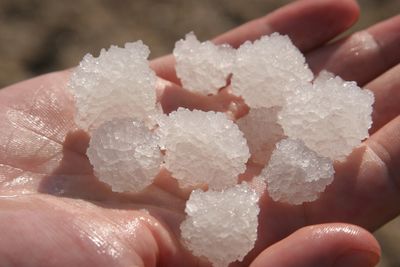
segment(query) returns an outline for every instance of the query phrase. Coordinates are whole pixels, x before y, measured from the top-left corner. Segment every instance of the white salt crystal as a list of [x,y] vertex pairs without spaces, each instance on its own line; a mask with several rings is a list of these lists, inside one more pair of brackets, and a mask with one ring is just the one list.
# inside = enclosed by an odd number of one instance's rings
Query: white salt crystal
[[200,43],[192,32],[186,35],[185,40],[181,40],[176,43],[173,53],[176,60],[176,72],[182,83],[183,87],[189,90],[205,94],[213,94],[217,93],[219,89],[227,84],[227,79],[230,73],[231,73],[232,65],[235,59],[235,50],[228,45],[220,45],[218,46],[209,41]]
[[321,192],[333,181],[334,176],[333,161],[326,157],[320,156],[315,152],[306,147],[302,141],[290,139],[284,139],[277,144],[275,149],[267,166],[262,171],[259,177],[266,181],[268,193],[273,200],[296,205],[316,200]]
[[306,63],[303,55],[292,43],[289,37],[275,33],[270,36],[264,36],[253,43],[247,41],[236,51],[237,59],[233,68],[233,72],[231,85],[234,93],[243,97],[247,105],[254,108],[263,107],[282,106],[285,102],[285,98],[292,93],[299,84],[309,83],[313,78],[313,74]]
[[180,227],[184,242],[194,255],[200,257],[205,257],[212,263],[214,267],[225,267],[230,263],[237,260],[241,261],[254,246],[257,236],[258,218],[259,210],[257,193],[245,183],[240,184],[220,192],[210,191],[204,192],[200,190],[194,190],[186,204],[186,209],[187,217]]
[[278,107],[272,107],[270,108],[258,108],[250,109],[248,114],[237,121],[240,130],[243,132],[248,144],[251,155],[251,158],[254,163],[265,165],[275,148],[275,144],[283,138],[284,136],[282,127],[277,122],[277,115],[280,108]]
[[126,118],[124,119],[117,119],[104,123],[100,127],[93,131],[87,154],[92,165],[93,165],[96,176],[102,181],[112,186],[112,190],[120,192],[126,191],[137,192],[142,190],[146,187],[151,184],[154,178],[159,172],[162,161],[162,156],[158,146],[159,141],[157,136],[154,134],[142,123],[131,119]]
[[330,74],[323,71],[314,83],[313,88],[308,88],[308,90],[298,90],[295,95],[288,96],[287,103],[279,114],[279,122],[282,126],[285,134],[291,138],[303,140],[306,145],[311,149],[322,155],[335,160],[342,160],[357,146],[368,136],[368,130],[372,123],[371,115],[374,98],[373,94],[368,90],[363,90],[354,82],[345,82],[339,77],[334,77]]
[[236,124],[229,120],[226,114],[212,111],[208,112],[196,110],[192,111],[182,108],[180,108],[159,122],[160,126],[158,130],[161,137],[162,145],[166,150],[165,159],[165,166],[179,182],[182,187],[193,186],[207,183],[212,189],[222,189],[237,183],[237,176],[245,171],[246,167],[246,163],[250,155],[246,140]]
[[69,87],[75,97],[76,105],[76,112],[75,119],[78,126],[83,129],[90,131],[106,121],[121,117],[133,117],[142,120],[147,120],[149,116],[157,112],[156,101],[156,90],[155,92],[156,78],[155,74],[150,68],[147,59],[150,50],[140,41],[133,43],[126,43],[124,49],[112,45],[108,51],[104,49],[100,51],[100,56],[96,58],[89,54],[85,56],[73,73],[69,85]]

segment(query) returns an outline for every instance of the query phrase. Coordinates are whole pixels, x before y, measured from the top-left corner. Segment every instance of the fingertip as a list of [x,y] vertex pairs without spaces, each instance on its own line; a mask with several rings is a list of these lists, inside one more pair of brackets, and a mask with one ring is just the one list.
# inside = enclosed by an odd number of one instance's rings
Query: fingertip
[[265,18],[265,22],[270,25],[271,31],[275,31],[289,35],[296,46],[300,48],[303,52],[307,52],[320,46],[332,39],[352,26],[359,19],[360,9],[356,1],[352,0],[322,0],[318,1],[308,0],[302,0],[277,10]]
[[288,267],[317,266],[333,266],[342,267],[346,266],[361,267],[375,266],[379,260],[381,254],[379,245],[373,235],[360,227],[353,225],[337,223],[331,223],[305,227],[300,229],[284,239],[276,243],[265,250],[252,262],[251,267],[272,266]]
[[380,246],[378,242],[372,234],[363,228],[355,225],[342,223],[330,223],[326,224],[322,224],[313,226],[308,226],[300,229],[299,232],[305,235],[309,235],[315,242],[324,241],[329,241],[329,246],[338,248],[344,244],[348,247],[345,248],[349,250],[355,249],[356,250],[367,251],[375,254],[379,256],[381,255],[381,251]]
[[335,5],[338,10],[338,12],[342,11],[344,13],[346,20],[343,20],[344,23],[345,21],[345,25],[348,29],[350,27],[357,22],[360,16],[360,7],[357,1],[355,0],[340,0],[334,1],[336,0],[330,0],[330,3],[331,1],[333,5]]

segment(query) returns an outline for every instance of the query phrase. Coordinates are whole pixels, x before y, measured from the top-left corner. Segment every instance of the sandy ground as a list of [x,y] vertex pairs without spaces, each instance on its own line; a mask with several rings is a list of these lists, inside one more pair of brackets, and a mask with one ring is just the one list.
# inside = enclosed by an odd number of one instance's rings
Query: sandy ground
[[[152,48],[152,58],[168,53],[172,49],[174,42],[192,29],[202,40],[210,38],[248,20],[262,15],[290,1],[286,0],[273,1],[269,0],[206,0],[202,1],[194,0],[105,0],[101,1],[89,0],[74,1],[60,0],[0,0],[0,88],[18,81],[50,71],[63,69],[76,65],[86,52],[97,54],[99,50],[112,44],[122,44],[126,42],[141,39]],[[400,219],[396,219],[375,233],[383,249],[383,257],[379,267],[400,266]],[[360,29],[398,13],[400,9],[400,0],[360,0],[363,15],[353,30]]]

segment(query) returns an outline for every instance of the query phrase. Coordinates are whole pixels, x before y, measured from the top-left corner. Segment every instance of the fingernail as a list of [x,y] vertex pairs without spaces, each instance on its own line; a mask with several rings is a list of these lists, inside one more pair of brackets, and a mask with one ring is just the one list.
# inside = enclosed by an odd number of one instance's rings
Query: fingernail
[[335,262],[333,266],[336,267],[372,267],[376,266],[380,259],[379,255],[375,253],[370,251],[350,250],[344,254],[339,257]]

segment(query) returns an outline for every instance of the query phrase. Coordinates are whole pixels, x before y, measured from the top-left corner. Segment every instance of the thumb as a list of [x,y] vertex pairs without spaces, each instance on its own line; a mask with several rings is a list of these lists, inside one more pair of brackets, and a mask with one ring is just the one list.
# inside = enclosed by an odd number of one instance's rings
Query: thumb
[[332,224],[325,224],[305,227],[295,232],[291,235],[266,249],[252,262],[251,267],[263,267],[267,266],[288,267],[307,267],[316,266],[339,267],[370,267],[374,266],[378,263],[380,256],[380,249],[379,245],[372,234],[361,228],[353,225],[334,223]]

